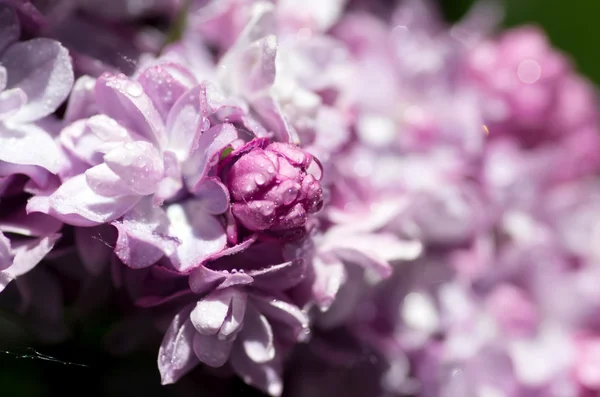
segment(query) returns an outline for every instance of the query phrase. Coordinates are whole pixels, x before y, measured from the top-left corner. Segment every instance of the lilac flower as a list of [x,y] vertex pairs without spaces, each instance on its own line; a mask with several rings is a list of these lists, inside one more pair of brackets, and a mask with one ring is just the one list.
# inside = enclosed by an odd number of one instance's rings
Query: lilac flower
[[224,258],[196,269],[189,275],[189,286],[196,296],[197,302],[186,306],[175,316],[163,340],[158,359],[163,384],[175,382],[200,362],[213,367],[219,367],[228,362],[236,373],[246,382],[273,396],[281,395],[283,385],[281,378],[284,352],[295,343],[303,341],[308,333],[308,316],[287,297],[284,292],[299,282],[305,273],[303,260],[298,260],[276,264],[269,264],[276,248],[268,244],[251,248],[236,256]]
[[24,206],[27,194],[36,194],[55,187],[56,181],[51,173],[57,173],[63,162],[63,156],[51,133],[48,129],[53,123],[48,116],[55,111],[67,96],[73,83],[73,75],[70,58],[65,48],[53,40],[38,38],[19,42],[20,28],[18,17],[9,5],[0,4],[0,81],[0,199],[3,205],[0,220],[0,291],[4,290],[8,283],[28,272],[39,263],[52,248],[61,235],[57,233],[63,224],[43,214],[26,214]]
[[[194,37],[199,32],[205,40],[212,43],[216,38],[224,53],[219,60],[218,77],[224,91],[244,98],[280,141],[298,143],[324,161],[347,140],[349,134],[348,109],[342,98],[352,76],[347,69],[352,66],[347,60],[347,52],[343,45],[321,33],[335,22],[335,18],[340,12],[342,2],[332,2],[326,7],[314,4],[304,4],[300,14],[294,2],[279,2],[275,5],[265,1],[233,2],[212,2],[191,14],[187,37]],[[255,65],[251,74],[239,73],[249,65]],[[240,34],[234,36],[229,29]],[[228,33],[223,33],[226,25]]]
[[22,42],[18,41],[20,34],[19,22],[13,10],[5,5],[0,5],[1,30],[0,55],[0,161],[13,164],[25,169],[24,174],[34,174],[40,167],[54,173],[58,172],[62,160],[60,152],[54,142],[52,136],[36,123],[55,111],[68,95],[73,83],[73,75],[70,58],[66,49],[56,41],[43,38],[37,38]]
[[[119,231],[115,252],[127,264],[134,267],[150,266],[164,255],[171,257],[175,267],[183,271],[199,263],[202,259],[222,250],[226,243],[224,225],[214,216],[226,212],[230,198],[225,186],[208,175],[221,150],[237,139],[237,132],[231,124],[217,124],[212,127],[208,117],[217,110],[213,102],[207,98],[207,84],[196,84],[194,77],[178,64],[165,63],[148,66],[132,79],[122,75],[105,74],[94,83],[93,105],[100,113],[87,118],[76,120],[62,131],[60,139],[72,161],[61,173],[65,180],[59,188],[47,197],[38,196],[29,201],[29,211],[46,212],[72,225],[89,227],[111,222]],[[69,104],[66,114],[75,119],[81,111],[86,116],[90,94],[84,94]],[[195,198],[182,203],[176,202],[191,193]],[[163,209],[159,207],[165,200],[170,204]]]
[[597,102],[595,94],[583,78],[575,74],[569,60],[562,54],[551,48],[544,34],[535,28],[525,27],[507,31],[493,41],[486,41],[475,47],[467,59],[466,79],[480,89],[484,102],[483,108],[492,138],[509,135],[528,148],[555,145],[556,161],[564,164],[555,172],[563,179],[572,178],[598,168],[598,127]]
[[254,232],[268,233],[279,238],[303,236],[308,215],[317,212],[322,206],[322,189],[317,178],[307,171],[312,168],[320,168],[312,156],[294,145],[276,142],[269,144],[265,138],[251,142],[230,155],[231,164],[226,171],[225,181],[232,195],[232,213],[244,228]]

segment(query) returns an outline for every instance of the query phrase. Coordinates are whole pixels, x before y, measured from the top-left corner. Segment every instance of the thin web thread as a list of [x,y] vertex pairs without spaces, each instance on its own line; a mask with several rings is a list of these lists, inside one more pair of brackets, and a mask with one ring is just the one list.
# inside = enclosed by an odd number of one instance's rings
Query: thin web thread
[[0,353],[8,355],[13,356],[18,359],[24,359],[39,360],[51,362],[68,366],[73,366],[90,368],[85,364],[66,361],[50,356],[42,354],[31,347],[28,347],[26,350],[31,353],[26,354],[8,351],[4,350],[0,350]]

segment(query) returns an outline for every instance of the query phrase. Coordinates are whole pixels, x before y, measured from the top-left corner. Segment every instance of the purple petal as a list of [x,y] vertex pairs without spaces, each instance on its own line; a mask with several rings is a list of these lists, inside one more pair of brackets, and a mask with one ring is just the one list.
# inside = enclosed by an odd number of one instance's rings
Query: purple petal
[[152,265],[165,255],[172,255],[175,251],[179,243],[176,239],[168,235],[169,221],[166,215],[162,209],[153,206],[150,199],[144,199],[123,217],[122,221],[112,222],[119,232],[115,249],[115,254],[127,265],[135,269],[147,267]]
[[97,112],[94,93],[94,89],[96,80],[89,76],[85,75],[80,77],[76,80],[70,95],[64,118],[65,122],[70,122],[91,117]]
[[199,266],[190,273],[189,278],[189,285],[191,290],[200,295],[206,294],[206,293],[216,289],[222,289],[237,285],[248,285],[252,283],[253,279],[248,275],[244,273],[231,273],[224,271],[219,271],[210,269],[204,266]]
[[308,335],[310,321],[306,312],[302,310],[295,305],[280,299],[262,295],[254,294],[252,297],[252,302],[260,312],[272,322],[277,322],[291,329],[294,339],[299,342],[305,340]]
[[0,271],[4,270],[11,266],[13,262],[13,257],[11,249],[10,240],[0,231]]
[[318,306],[321,311],[327,311],[335,299],[337,294],[345,281],[347,276],[344,264],[336,258],[325,258],[328,260],[323,260],[320,258],[314,258],[314,268],[316,277],[313,287],[314,298]]
[[292,126],[290,126],[284,115],[278,103],[274,99],[269,96],[264,96],[254,100],[252,104],[254,108],[270,129],[274,131],[279,141],[287,143],[298,144],[300,143],[300,139],[297,133]]
[[11,117],[11,121],[20,123],[38,120],[54,112],[67,97],[73,85],[74,77],[70,57],[67,50],[57,41],[45,38],[36,38],[31,40],[14,44],[6,50],[0,59],[0,63],[7,69],[8,75],[7,87],[12,88],[16,87],[20,88],[26,93],[28,101],[15,116]]
[[[20,28],[19,21],[16,14],[10,6],[6,5],[0,5],[0,53],[2,53],[7,47],[15,42],[19,39],[20,33]],[[3,89],[0,87],[0,91]]]
[[60,237],[60,234],[53,235],[13,245],[14,260],[12,265],[6,269],[0,272],[0,293],[14,279],[28,272],[38,264],[53,247],[56,242]]
[[16,114],[20,109],[27,101],[27,97],[24,91],[19,88],[13,88],[13,89],[2,91],[0,89],[0,121],[7,119]]
[[232,300],[230,304],[230,310],[222,325],[218,335],[219,338],[232,339],[232,335],[237,334],[242,329],[248,301],[247,294],[242,292],[236,288],[232,294]]
[[182,243],[177,249],[174,254],[170,256],[173,266],[178,270],[182,272],[186,272],[201,264],[205,261],[225,248],[227,241],[224,225],[214,216],[207,213],[202,210],[202,203],[196,200],[190,200],[182,204],[172,204],[167,209],[167,215],[170,221],[170,225],[169,234],[179,239]]
[[332,250],[339,257],[352,262],[377,271],[381,276],[386,277],[391,273],[391,269],[387,261],[400,260],[413,260],[421,254],[422,246],[420,242],[416,241],[407,241],[401,240],[394,236],[388,234],[346,233],[336,233],[330,232],[326,241],[321,248],[322,251]]
[[108,264],[113,250],[111,246],[114,240],[114,229],[107,225],[102,225],[97,227],[89,227],[75,228],[75,238],[77,250],[80,258],[87,271],[94,275],[99,275]]
[[228,313],[232,299],[232,289],[227,289],[213,292],[199,301],[197,303],[190,315],[190,319],[199,333],[203,335],[216,335],[221,327]]
[[202,203],[202,207],[204,211],[210,214],[217,215],[225,213],[229,206],[230,198],[228,189],[216,178],[208,178],[201,181],[195,188],[196,189],[193,193],[198,199]]
[[15,164],[26,165],[34,165],[42,167],[53,173],[57,173],[60,168],[63,161],[63,157],[59,150],[58,146],[50,135],[44,130],[33,124],[26,124],[22,125],[14,125],[10,128],[5,125],[0,125],[0,160]]
[[268,394],[274,397],[279,397],[283,390],[283,382],[281,376],[281,364],[277,358],[267,363],[258,364],[250,359],[245,353],[244,349],[238,344],[232,349],[230,362],[236,373],[243,379],[246,384],[251,385]]
[[69,154],[75,158],[84,162],[87,166],[92,165],[92,166],[100,164],[103,160],[103,154],[100,149],[104,142],[101,138],[94,134],[88,126],[88,121],[84,120],[78,120],[64,128],[61,132],[59,138],[60,142]]
[[238,338],[240,340],[245,353],[252,361],[259,364],[267,362],[273,359],[275,355],[275,349],[273,339],[273,331],[266,317],[257,310],[251,305],[246,308],[246,313],[244,319],[244,325]]
[[27,212],[45,212],[68,224],[76,226],[94,226],[114,220],[120,217],[138,203],[142,197],[136,196],[122,196],[111,198],[100,196],[93,192],[87,184],[84,173],[64,182],[54,193],[47,198],[47,202],[44,202],[43,197],[33,197],[28,203]]
[[214,289],[225,280],[227,276],[224,272],[220,271],[216,271],[205,267],[206,266],[199,266],[190,273],[189,278],[189,285],[191,290],[199,295],[203,295],[209,292]]
[[177,314],[172,321],[164,337],[159,350],[158,361],[158,365],[161,376],[161,383],[164,385],[174,383],[187,373],[198,364],[198,359],[194,353],[193,344],[193,339],[196,331],[189,318],[190,308],[186,308]]
[[164,176],[164,165],[161,155],[151,143],[140,141],[126,143],[121,147],[114,149],[105,155],[104,159],[109,168],[130,186],[131,190],[141,195],[148,195],[155,192],[160,182]]
[[[195,83],[195,79],[187,69],[180,65],[175,63],[164,63],[144,69],[137,79],[144,88],[144,90],[150,98],[163,119],[167,120],[170,111],[176,105],[176,101],[180,100],[180,97]],[[172,131],[169,126],[169,122],[167,121],[167,131]]]
[[35,213],[27,214],[24,206],[12,211],[5,216],[0,217],[0,231],[19,234],[25,236],[41,237],[50,235],[59,231],[62,226],[61,222],[45,214],[39,213]]
[[166,130],[169,135],[169,139],[168,148],[175,153],[180,161],[185,161],[190,155],[193,149],[193,144],[199,134],[206,131],[210,125],[208,118],[205,89],[205,85],[199,85],[186,92],[174,105],[168,115],[166,126]]
[[[111,146],[106,146],[112,149],[117,148],[126,143],[139,140],[144,140],[141,136],[129,130],[120,124],[115,119],[103,114],[98,114],[90,117],[86,122],[87,127],[89,127],[90,131],[104,142],[114,144]],[[106,152],[110,151],[103,148],[102,151]]]
[[154,201],[155,205],[162,205],[163,202],[176,196],[178,192],[182,189],[183,185],[181,174],[181,166],[175,154],[170,151],[163,151],[164,173],[164,178],[159,183],[156,191],[154,194]]
[[193,348],[197,358],[202,362],[211,367],[219,367],[225,364],[229,357],[235,339],[226,339],[222,340],[215,336],[208,336],[197,333],[194,337],[193,344]]
[[220,154],[222,150],[238,138],[236,129],[230,124],[221,124],[211,128],[207,131],[200,135],[197,144],[197,149],[193,152],[188,160],[184,165],[183,170],[186,184],[191,191],[195,191],[197,185],[207,174],[213,159],[216,155]]
[[103,163],[85,171],[84,175],[88,186],[95,193],[101,196],[108,197],[114,197],[126,195],[137,195],[137,193],[132,190],[130,185],[121,178],[104,163]]
[[306,265],[305,261],[301,259],[291,261],[267,267],[263,269],[248,271],[248,275],[252,276],[254,280],[253,286],[260,288],[267,290],[284,291],[298,284],[304,277],[306,269]]
[[140,83],[123,75],[113,76],[109,74],[105,74],[96,81],[95,91],[98,109],[104,114],[116,120],[122,125],[135,132],[152,142],[160,145],[164,145],[166,140],[164,133],[164,125],[160,114],[150,99],[146,94]]

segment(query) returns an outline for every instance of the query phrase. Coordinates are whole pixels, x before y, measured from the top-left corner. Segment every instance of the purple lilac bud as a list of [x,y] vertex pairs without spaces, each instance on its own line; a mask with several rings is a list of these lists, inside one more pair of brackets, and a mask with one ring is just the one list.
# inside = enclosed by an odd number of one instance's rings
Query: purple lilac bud
[[258,139],[251,142],[232,155],[233,164],[227,169],[226,182],[232,196],[232,213],[239,223],[251,232],[267,232],[285,238],[295,237],[303,234],[308,215],[317,212],[323,205],[323,195],[320,181],[309,170],[314,165],[320,167],[313,156],[294,145],[283,143],[268,143],[268,139]]

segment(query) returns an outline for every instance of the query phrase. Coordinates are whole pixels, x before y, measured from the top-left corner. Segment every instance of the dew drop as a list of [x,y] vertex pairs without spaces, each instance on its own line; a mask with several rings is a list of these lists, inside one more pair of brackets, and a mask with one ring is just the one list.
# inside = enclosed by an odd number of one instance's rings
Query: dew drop
[[259,174],[259,175],[256,176],[255,179],[256,184],[261,185],[263,185],[265,182],[265,178],[264,176]]
[[134,80],[130,80],[132,81],[127,82],[125,86],[125,90],[129,95],[133,97],[137,97],[141,96],[143,92],[143,88],[140,83]]
[[209,129],[210,127],[210,122],[208,118],[204,117],[202,117],[202,119],[200,121],[200,125],[202,130],[205,131]]
[[282,194],[282,199],[284,204],[287,205],[291,204],[296,198],[298,193],[298,189],[292,188],[287,188]]

